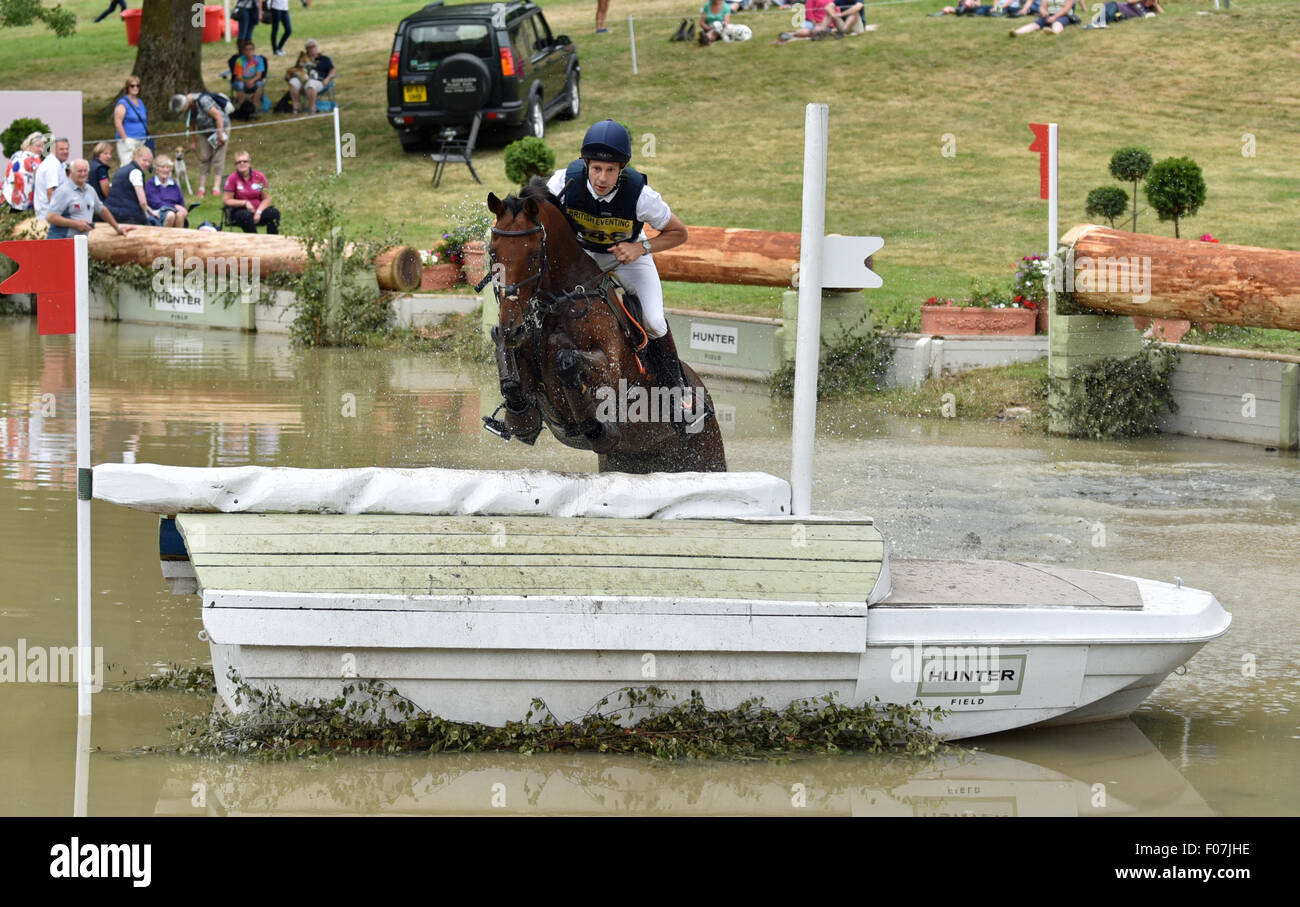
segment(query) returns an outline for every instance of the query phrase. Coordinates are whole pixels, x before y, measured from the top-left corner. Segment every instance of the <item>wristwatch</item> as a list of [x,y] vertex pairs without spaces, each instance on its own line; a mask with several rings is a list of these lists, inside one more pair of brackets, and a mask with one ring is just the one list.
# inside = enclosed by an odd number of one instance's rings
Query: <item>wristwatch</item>
[[651,254],[652,252],[651,243],[649,239],[646,239],[641,242],[646,254]]

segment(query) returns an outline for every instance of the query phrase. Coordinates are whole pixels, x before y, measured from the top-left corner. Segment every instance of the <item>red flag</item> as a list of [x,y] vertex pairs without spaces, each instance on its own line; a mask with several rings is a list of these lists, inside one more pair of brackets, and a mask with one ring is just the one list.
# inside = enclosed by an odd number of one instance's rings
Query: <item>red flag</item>
[[75,334],[76,279],[75,274],[75,239],[64,239],[23,240],[0,242],[0,251],[18,263],[18,271],[0,284],[0,293],[37,293],[38,311],[38,334]]
[[1040,153],[1040,198],[1049,199],[1050,166],[1049,161],[1050,148],[1049,141],[1049,126],[1045,124],[1029,124],[1035,136],[1034,142],[1029,146],[1029,151]]

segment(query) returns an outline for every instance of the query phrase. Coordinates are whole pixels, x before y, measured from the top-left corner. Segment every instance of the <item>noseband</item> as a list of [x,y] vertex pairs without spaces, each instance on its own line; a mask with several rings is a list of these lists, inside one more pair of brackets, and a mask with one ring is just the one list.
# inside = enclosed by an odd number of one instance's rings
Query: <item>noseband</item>
[[[529,254],[528,269],[535,272],[517,283],[494,287],[498,305],[505,301],[518,302],[521,289],[535,282],[537,286],[523,304],[524,316],[521,325],[533,333],[541,333],[543,319],[553,314],[560,306],[576,299],[600,298],[604,296],[613,268],[604,271],[594,288],[588,289],[581,285],[557,293],[542,285],[549,273],[549,257],[547,253],[547,234],[544,225],[539,222],[533,227],[520,230],[503,230],[493,226],[490,231],[494,237],[519,237],[541,232],[540,247]],[[475,288],[480,291],[493,277],[497,260],[495,254],[490,252],[490,266],[488,272]],[[585,309],[577,317],[587,314]]]

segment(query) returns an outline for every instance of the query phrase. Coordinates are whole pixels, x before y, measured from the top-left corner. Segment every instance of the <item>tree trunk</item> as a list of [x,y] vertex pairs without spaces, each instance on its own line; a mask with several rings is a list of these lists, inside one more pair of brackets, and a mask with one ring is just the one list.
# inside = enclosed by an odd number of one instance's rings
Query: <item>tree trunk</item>
[[[673,281],[789,287],[795,274],[794,267],[799,261],[800,234],[729,228],[690,226],[688,242],[671,250],[654,253],[654,259],[661,279]],[[652,228],[646,228],[647,238],[658,234]]]
[[[1063,236],[1061,244],[1074,247],[1074,299],[1086,308],[1109,313],[1281,329],[1300,330],[1300,252],[1129,233],[1092,225],[1079,225]],[[1086,273],[1094,275],[1082,289],[1078,284]]]
[[168,102],[172,94],[202,91],[205,87],[201,69],[202,47],[203,7],[188,0],[143,0],[139,46],[133,73],[141,79],[141,95],[150,113],[150,132],[159,133],[177,130],[160,127],[162,119],[168,116]]

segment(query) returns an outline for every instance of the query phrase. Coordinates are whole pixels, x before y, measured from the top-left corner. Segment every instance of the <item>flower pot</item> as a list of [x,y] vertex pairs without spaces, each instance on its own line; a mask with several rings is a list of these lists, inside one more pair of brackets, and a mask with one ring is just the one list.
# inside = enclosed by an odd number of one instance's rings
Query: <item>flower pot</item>
[[1179,342],[1192,326],[1191,320],[1182,319],[1172,319],[1152,318],[1141,316],[1133,316],[1134,325],[1138,330],[1143,331],[1150,327],[1152,337],[1158,340],[1173,343]]
[[1038,308],[1034,310],[1036,314],[1035,334],[1047,334],[1049,331],[1049,313],[1046,302],[1038,303]]
[[463,247],[463,263],[466,282],[472,286],[477,284],[487,274],[487,257],[486,244],[480,240],[473,240],[466,243]]
[[921,333],[946,336],[977,335],[1032,336],[1035,332],[1037,320],[1036,310],[1020,308],[1003,308],[993,309],[974,307],[922,306]]
[[447,289],[463,282],[463,275],[459,266],[453,263],[441,263],[423,267],[420,289],[426,291]]

